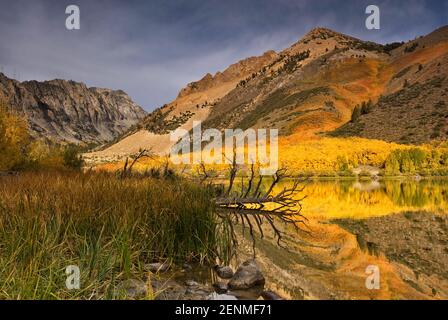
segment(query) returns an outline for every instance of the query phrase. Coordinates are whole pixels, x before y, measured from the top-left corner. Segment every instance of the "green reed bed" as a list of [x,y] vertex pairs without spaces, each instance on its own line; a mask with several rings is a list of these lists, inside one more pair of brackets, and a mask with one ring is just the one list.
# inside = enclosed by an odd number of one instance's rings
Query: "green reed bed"
[[[229,241],[215,215],[210,193],[186,181],[143,178],[133,178],[119,179],[112,175],[101,173],[24,173],[17,177],[0,177],[0,299],[44,299],[75,298],[88,299],[113,298],[116,284],[125,279],[144,277],[143,264],[168,259],[179,262],[187,260],[211,261],[222,252],[228,249]],[[65,285],[66,277],[65,270],[68,265],[78,265],[81,271],[81,290],[68,290]]]

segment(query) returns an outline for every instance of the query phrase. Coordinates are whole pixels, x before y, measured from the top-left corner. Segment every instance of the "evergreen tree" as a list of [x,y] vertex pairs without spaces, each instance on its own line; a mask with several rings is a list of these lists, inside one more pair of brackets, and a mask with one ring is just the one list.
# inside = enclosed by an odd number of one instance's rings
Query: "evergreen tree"
[[354,109],[352,113],[351,120],[351,122],[355,122],[361,115],[361,108],[357,105]]
[[372,109],[373,105],[372,101],[370,100],[367,102],[363,102],[361,106],[361,114],[364,115],[370,113]]

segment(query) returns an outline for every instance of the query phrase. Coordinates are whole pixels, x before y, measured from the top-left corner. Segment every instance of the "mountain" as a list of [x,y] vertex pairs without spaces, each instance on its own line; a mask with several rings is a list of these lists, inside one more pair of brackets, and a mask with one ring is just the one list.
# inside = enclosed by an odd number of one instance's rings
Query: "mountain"
[[393,73],[386,87],[383,95],[379,99],[377,103],[354,119],[335,131],[332,135],[339,136],[356,136],[410,144],[418,144],[434,140],[446,140],[448,136],[448,25],[435,31],[425,37],[419,38],[393,51],[390,63]]
[[382,46],[367,42],[323,28],[316,28],[311,31],[301,40],[279,54],[277,59],[262,69],[253,77],[240,85],[222,99],[213,109],[203,126],[221,128],[277,127],[282,135],[288,135],[299,133],[304,137],[314,136],[316,133],[333,129],[346,122],[351,113],[352,105],[362,100],[375,97],[382,88],[377,76],[388,57]]
[[122,134],[145,117],[146,113],[141,107],[134,103],[124,91],[98,88],[88,88],[85,84],[72,81],[56,80],[42,82],[34,81],[21,82],[11,79],[0,73],[0,94],[12,109],[27,118],[32,136],[36,138],[46,138],[55,142],[88,143],[104,143],[113,139]]
[[277,58],[277,54],[273,51],[269,51],[258,57],[250,57],[240,61],[230,66],[222,72],[218,72],[213,76],[210,74],[205,75],[201,80],[191,83],[182,89],[175,100],[157,109],[148,115],[144,120],[140,122],[137,129],[129,131],[124,138],[100,152],[96,152],[92,154],[95,157],[98,153],[102,158],[105,154],[108,158],[115,159],[136,152],[142,148],[152,149],[154,152],[162,154],[168,152],[172,144],[170,140],[170,132],[177,128],[185,128],[188,130],[192,128],[193,121],[203,121],[207,119],[213,107],[226,95],[233,90],[239,83],[259,70],[265,65],[271,63]]
[[[446,62],[448,51],[448,27],[443,27],[426,36],[411,41],[384,45],[362,40],[324,28],[315,28],[290,47],[278,53],[270,51],[261,56],[244,60],[213,76],[209,74],[199,81],[190,84],[181,91],[177,99],[148,115],[140,124],[137,130],[131,132],[122,140],[99,153],[91,155],[95,157],[108,157],[135,152],[140,148],[150,148],[159,153],[167,152],[172,144],[169,140],[169,133],[179,127],[191,129],[192,120],[202,120],[202,128],[278,128],[285,141],[292,143],[298,139],[314,139],[323,135],[339,134],[347,136],[354,135],[402,142],[402,135],[406,135],[404,121],[398,127],[395,123],[404,117],[421,117],[422,112],[428,124],[440,129],[440,139],[445,138],[446,120],[442,125],[442,116],[434,112],[433,107],[443,104],[445,90]],[[371,101],[373,105],[370,115],[363,114],[358,120],[369,124],[350,123],[355,106]],[[426,90],[419,101],[407,93],[413,90]],[[408,102],[403,94],[413,101],[411,105],[394,108],[389,106]],[[427,134],[414,141],[423,142],[431,140],[435,135]],[[382,111],[382,116],[377,118],[377,109]],[[419,131],[417,126],[408,130]],[[427,89],[435,85],[437,89]]]

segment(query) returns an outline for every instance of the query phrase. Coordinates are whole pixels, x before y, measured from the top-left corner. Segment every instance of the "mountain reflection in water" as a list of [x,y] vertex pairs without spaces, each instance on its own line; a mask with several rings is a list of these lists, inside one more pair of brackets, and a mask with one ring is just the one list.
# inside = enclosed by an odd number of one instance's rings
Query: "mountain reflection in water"
[[[306,186],[301,196],[306,195],[306,198],[303,202],[303,214],[308,217],[331,219],[338,218],[365,218],[385,215],[407,211],[423,211],[440,214],[448,213],[448,179],[425,179],[418,181],[410,179],[403,180],[389,179],[390,180],[370,181],[326,180],[311,180]],[[279,188],[290,182],[285,181]]]

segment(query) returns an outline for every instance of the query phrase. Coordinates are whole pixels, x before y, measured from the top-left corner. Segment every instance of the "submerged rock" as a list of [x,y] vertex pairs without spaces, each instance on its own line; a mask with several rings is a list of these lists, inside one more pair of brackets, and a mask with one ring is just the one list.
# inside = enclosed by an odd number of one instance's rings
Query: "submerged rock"
[[233,277],[234,273],[231,267],[227,266],[220,266],[216,265],[214,268],[215,271],[220,278],[225,279],[229,279]]
[[248,289],[256,286],[260,286],[265,284],[265,279],[260,269],[254,260],[248,260],[239,266],[239,267],[231,279],[229,283],[229,288],[238,290],[244,289]]
[[207,298],[213,291],[210,287],[205,285],[198,284],[195,286],[191,286],[187,287],[185,294],[186,295],[182,299],[189,300],[203,300]]
[[130,279],[122,282],[117,286],[117,290],[116,295],[120,297],[125,297],[133,299],[140,299],[146,297],[147,293],[147,288],[146,283],[140,280],[134,279]]
[[153,290],[155,293],[155,300],[179,300],[184,299],[186,292],[186,287],[173,280],[157,280],[153,279],[151,282]]

